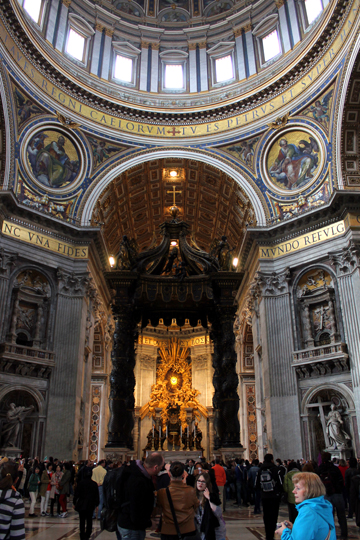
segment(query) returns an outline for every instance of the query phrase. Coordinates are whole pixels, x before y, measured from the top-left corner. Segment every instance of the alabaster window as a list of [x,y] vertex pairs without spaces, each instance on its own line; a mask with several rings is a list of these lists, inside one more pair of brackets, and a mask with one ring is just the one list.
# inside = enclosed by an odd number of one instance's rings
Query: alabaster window
[[257,47],[258,56],[260,67],[266,67],[270,63],[279,58],[283,51],[282,46],[279,22],[278,14],[272,14],[259,23],[254,29],[252,33],[255,38]]
[[117,54],[116,55],[114,71],[114,78],[118,80],[123,82],[130,83],[133,81],[133,71],[134,73],[133,64],[133,59]]
[[162,78],[162,90],[166,92],[182,92],[186,90],[186,70],[188,54],[182,51],[167,51],[160,53]]
[[22,4],[23,8],[26,13],[38,26],[42,27],[44,19],[45,10],[46,4],[46,0],[23,0]]
[[112,78],[114,82],[128,86],[135,86],[138,60],[141,50],[129,43],[123,42],[115,42],[113,45],[113,65]]
[[231,54],[227,54],[229,55],[219,58],[215,59],[215,73],[216,83],[226,82],[232,80],[234,77],[234,72],[233,59]]
[[220,42],[207,50],[207,54],[210,62],[211,82],[213,87],[220,86],[231,83],[235,80],[234,55],[234,42]]
[[91,39],[95,32],[91,26],[87,22],[77,15],[71,14],[70,13],[68,23],[68,31],[65,46],[65,52],[71,59],[76,60],[86,66],[88,59],[88,52]]
[[300,16],[302,27],[305,33],[309,31],[317,21],[323,12],[325,7],[328,2],[321,0],[299,0],[298,4],[299,10],[298,12]]
[[69,55],[82,62],[83,62],[84,58],[85,42],[85,37],[74,30],[70,28],[67,42],[66,47],[66,51]]
[[281,54],[281,47],[278,32],[276,29],[262,39],[262,44],[264,57],[264,61],[266,62],[272,59]]
[[166,89],[184,89],[184,80],[183,67],[181,64],[177,65],[173,64],[165,64],[165,70],[164,85]]
[[320,14],[323,10],[324,8],[322,0],[305,0],[305,8],[307,19],[308,24],[311,24]]

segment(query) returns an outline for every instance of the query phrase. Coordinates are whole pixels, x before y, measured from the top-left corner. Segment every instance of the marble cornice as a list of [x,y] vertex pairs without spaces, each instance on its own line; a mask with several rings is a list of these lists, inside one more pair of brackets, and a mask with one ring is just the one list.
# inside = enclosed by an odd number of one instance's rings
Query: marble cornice
[[[7,219],[25,227],[30,228],[39,233],[51,236],[61,241],[67,241],[70,239],[77,242],[89,243],[100,234],[100,228],[91,226],[88,227],[78,226],[62,221],[58,220],[52,216],[48,216],[19,203],[12,191],[0,191],[0,224],[3,219]],[[53,230],[56,226],[56,231]]]
[[325,226],[343,218],[345,213],[351,210],[360,212],[360,192],[355,191],[353,192],[348,191],[344,192],[336,191],[328,204],[299,216],[281,222],[267,227],[248,228],[246,235],[258,241],[274,242],[285,241],[300,234],[319,228],[319,226]]
[[[213,104],[205,105],[203,111],[176,111],[156,112],[141,110],[136,106],[115,104],[106,98],[100,97],[87,89],[81,87],[52,65],[44,58],[38,48],[31,42],[18,19],[9,0],[0,0],[3,18],[7,21],[8,28],[17,44],[29,61],[35,63],[36,67],[48,78],[71,97],[77,98],[90,105],[95,109],[104,112],[111,110],[121,118],[129,120],[134,119],[134,111],[136,107],[136,118],[140,121],[152,122],[158,124],[169,124],[169,119],[176,124],[191,122],[205,123],[210,117],[212,121],[228,118],[259,106],[293,85],[295,81],[300,80],[310,70],[314,68],[320,54],[324,53],[329,48],[341,25],[339,23],[349,3],[345,0],[339,0],[325,28],[314,44],[295,66],[276,81],[248,97],[233,103],[215,108]],[[206,106],[209,110],[209,114],[205,114]],[[161,94],[155,97],[162,98]]]
[[348,212],[360,212],[360,193],[355,191],[351,192],[347,191],[343,192],[336,191],[328,204],[287,221],[283,221],[275,225],[250,228],[248,228],[244,237],[241,261],[241,268],[245,265],[248,258],[253,253],[252,249],[254,243],[263,244],[269,246],[288,241],[300,235],[309,233],[321,227],[325,227],[343,219]]

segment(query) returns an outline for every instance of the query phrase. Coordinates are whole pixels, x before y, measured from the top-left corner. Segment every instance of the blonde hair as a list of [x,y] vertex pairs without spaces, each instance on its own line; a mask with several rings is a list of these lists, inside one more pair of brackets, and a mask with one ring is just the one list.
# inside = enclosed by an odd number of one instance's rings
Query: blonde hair
[[294,486],[301,481],[304,482],[306,499],[310,499],[318,497],[326,494],[326,490],[324,485],[320,478],[317,474],[310,472],[300,472],[302,473],[297,473],[292,477],[292,481]]

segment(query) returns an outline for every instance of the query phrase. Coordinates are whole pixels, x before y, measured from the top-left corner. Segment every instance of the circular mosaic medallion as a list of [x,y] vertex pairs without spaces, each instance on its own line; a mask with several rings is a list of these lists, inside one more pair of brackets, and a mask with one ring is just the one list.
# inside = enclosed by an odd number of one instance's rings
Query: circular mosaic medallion
[[325,149],[318,135],[305,128],[292,127],[282,131],[281,134],[275,134],[269,143],[265,151],[263,163],[263,168],[264,178],[266,182],[272,189],[283,194],[288,194],[302,191],[314,183],[322,172],[325,156]]
[[82,181],[85,171],[84,166],[85,160],[82,148],[77,138],[67,130],[59,126],[44,125],[31,132],[22,145],[22,161],[29,175],[39,187],[44,188],[51,193],[62,193],[70,191]]

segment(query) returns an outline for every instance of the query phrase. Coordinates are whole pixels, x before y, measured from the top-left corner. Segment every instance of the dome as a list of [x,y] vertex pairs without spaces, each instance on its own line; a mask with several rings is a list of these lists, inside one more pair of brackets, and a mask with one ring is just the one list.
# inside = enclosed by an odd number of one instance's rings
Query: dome
[[262,0],[258,2],[223,0],[148,0],[121,0],[94,2],[79,0],[63,3],[60,10],[57,2],[42,2],[38,11],[19,6],[17,0],[11,0],[16,18],[8,16],[24,36],[20,40],[29,39],[44,65],[49,61],[59,74],[53,74],[58,80],[64,77],[74,83],[73,92],[94,94],[91,100],[108,108],[124,107],[136,109],[136,114],[146,116],[146,112],[175,113],[184,119],[184,113],[201,112],[216,118],[239,108],[246,109],[252,103],[264,103],[279,90],[289,86],[316,65],[317,55],[328,48],[336,36],[336,27],[347,2],[322,1],[317,12],[314,7],[316,3],[306,2]]

